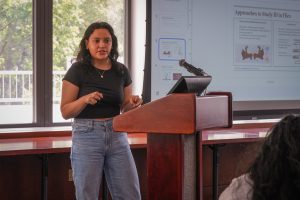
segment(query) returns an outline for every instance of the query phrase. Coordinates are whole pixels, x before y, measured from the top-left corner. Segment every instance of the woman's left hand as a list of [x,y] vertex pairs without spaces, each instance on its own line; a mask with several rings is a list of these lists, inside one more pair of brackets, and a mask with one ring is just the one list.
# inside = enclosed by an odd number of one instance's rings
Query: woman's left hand
[[132,95],[130,101],[131,107],[134,108],[135,108],[141,105],[143,101],[138,95]]
[[122,113],[126,112],[130,110],[138,107],[142,104],[143,100],[137,95],[131,95],[131,97],[127,99],[129,100],[125,102],[127,103],[124,103],[121,110],[122,110]]

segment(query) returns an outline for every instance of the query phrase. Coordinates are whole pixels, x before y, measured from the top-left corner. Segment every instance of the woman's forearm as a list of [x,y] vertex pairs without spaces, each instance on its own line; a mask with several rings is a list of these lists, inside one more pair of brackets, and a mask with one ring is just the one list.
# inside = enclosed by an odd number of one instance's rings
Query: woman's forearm
[[65,105],[61,107],[61,112],[64,119],[68,119],[73,118],[79,115],[82,110],[87,106],[87,104],[84,100],[83,98],[82,98],[77,99],[77,100],[70,103],[66,104]]

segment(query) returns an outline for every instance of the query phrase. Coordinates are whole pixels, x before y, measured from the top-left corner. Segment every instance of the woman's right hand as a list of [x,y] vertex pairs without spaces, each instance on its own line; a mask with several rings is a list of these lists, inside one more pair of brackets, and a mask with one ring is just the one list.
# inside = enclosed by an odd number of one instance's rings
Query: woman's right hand
[[84,101],[86,104],[95,105],[99,100],[100,102],[102,98],[103,100],[103,94],[97,91],[95,92],[93,92],[84,96]]
[[88,105],[94,105],[103,98],[103,94],[97,91],[93,92],[81,97],[78,100],[79,88],[79,87],[65,80],[63,82],[62,89],[61,110],[62,115],[64,119],[68,119],[73,118],[79,115],[80,112]]

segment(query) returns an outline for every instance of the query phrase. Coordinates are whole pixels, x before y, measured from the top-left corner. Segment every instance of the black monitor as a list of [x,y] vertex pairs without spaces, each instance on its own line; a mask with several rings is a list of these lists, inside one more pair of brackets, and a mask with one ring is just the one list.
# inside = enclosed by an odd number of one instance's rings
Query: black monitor
[[176,83],[171,89],[168,93],[168,94],[175,93],[197,93],[197,95],[201,95],[205,90],[210,83],[212,78],[211,76],[181,76],[179,80]]

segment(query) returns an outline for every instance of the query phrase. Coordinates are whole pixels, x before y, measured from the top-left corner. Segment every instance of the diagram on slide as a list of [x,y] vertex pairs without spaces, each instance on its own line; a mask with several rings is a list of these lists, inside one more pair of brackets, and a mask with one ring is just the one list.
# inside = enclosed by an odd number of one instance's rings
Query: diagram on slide
[[241,45],[236,45],[236,56],[235,54],[236,59],[236,63],[259,64],[269,64],[270,62],[270,47],[266,45],[262,45],[256,44],[258,45],[252,44],[239,44]]
[[237,66],[247,66],[249,67],[254,66],[257,70],[257,67],[299,67],[300,59],[299,49],[300,39],[300,30],[299,11],[286,9],[285,10],[261,7],[261,8],[246,6],[241,6],[234,5],[234,22],[233,20],[234,33],[233,47],[234,53],[233,63]]
[[159,60],[178,60],[182,59],[186,57],[186,43],[185,39],[175,38],[160,38],[158,44],[158,50],[159,56],[158,54]]
[[234,63],[237,65],[241,65],[245,64],[249,66],[254,65],[254,66],[259,65],[267,66],[271,64],[271,54],[270,50],[272,45],[272,40],[271,33],[272,25],[270,21],[263,20],[245,19],[236,19],[234,24],[235,28],[234,50],[235,54],[234,55]]

